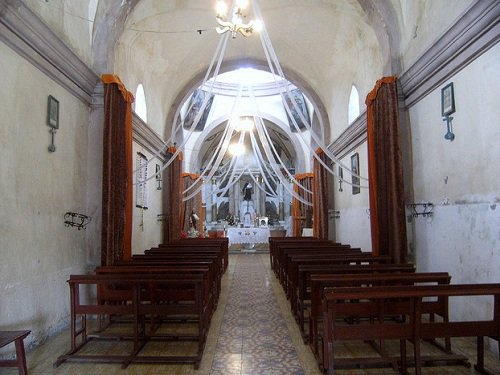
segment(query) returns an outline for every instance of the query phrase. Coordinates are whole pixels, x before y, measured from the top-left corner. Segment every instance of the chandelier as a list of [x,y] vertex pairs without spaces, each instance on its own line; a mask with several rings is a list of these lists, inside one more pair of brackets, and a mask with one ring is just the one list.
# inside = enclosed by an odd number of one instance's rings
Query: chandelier
[[262,23],[259,21],[254,21],[252,20],[248,23],[243,23],[244,16],[243,11],[248,6],[248,0],[236,0],[233,6],[231,21],[226,19],[228,8],[227,4],[222,0],[218,0],[216,7],[216,19],[219,26],[216,29],[217,33],[222,34],[227,32],[231,32],[232,38],[235,39],[238,33],[246,37],[252,34],[253,31],[260,31],[262,28]]

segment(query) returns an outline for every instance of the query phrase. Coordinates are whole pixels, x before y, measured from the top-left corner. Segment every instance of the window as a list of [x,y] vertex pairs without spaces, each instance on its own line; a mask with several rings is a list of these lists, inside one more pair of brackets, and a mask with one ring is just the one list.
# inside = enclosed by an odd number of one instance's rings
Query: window
[[354,85],[353,84],[351,91],[349,100],[348,115],[348,123],[350,124],[360,115],[359,100],[359,96],[358,91]]
[[146,123],[147,123],[147,111],[144,88],[142,84],[139,84],[136,90],[135,97],[135,105],[134,110],[137,115]]

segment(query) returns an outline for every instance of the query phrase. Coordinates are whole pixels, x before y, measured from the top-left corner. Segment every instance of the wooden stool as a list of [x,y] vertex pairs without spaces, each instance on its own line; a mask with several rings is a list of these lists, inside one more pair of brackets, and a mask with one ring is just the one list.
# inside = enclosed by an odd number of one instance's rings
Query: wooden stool
[[30,334],[31,330],[24,330],[22,331],[0,331],[0,348],[5,346],[15,341],[16,353],[16,359],[12,360],[0,360],[0,367],[18,367],[20,375],[28,375],[25,354],[24,343],[23,341],[25,337]]

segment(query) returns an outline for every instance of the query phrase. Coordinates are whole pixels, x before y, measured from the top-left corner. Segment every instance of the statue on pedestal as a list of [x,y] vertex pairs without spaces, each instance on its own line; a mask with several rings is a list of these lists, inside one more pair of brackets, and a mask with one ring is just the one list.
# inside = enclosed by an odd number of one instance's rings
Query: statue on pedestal
[[242,190],[243,196],[243,200],[246,201],[251,201],[252,199],[253,186],[252,185],[250,182],[246,182]]

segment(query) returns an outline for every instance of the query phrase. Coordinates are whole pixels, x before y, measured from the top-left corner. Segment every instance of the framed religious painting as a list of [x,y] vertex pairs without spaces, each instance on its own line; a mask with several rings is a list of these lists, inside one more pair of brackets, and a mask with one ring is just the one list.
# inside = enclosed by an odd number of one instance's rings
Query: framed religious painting
[[360,193],[360,189],[359,166],[359,155],[360,154],[356,153],[355,154],[351,156],[351,170],[352,193],[353,195],[358,194]]
[[453,81],[442,88],[441,93],[441,104],[442,116],[445,117],[450,115],[455,112],[455,107],[454,90]]

